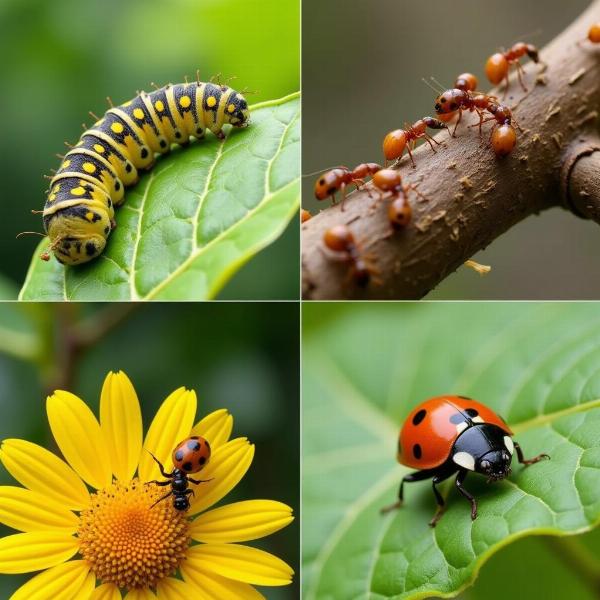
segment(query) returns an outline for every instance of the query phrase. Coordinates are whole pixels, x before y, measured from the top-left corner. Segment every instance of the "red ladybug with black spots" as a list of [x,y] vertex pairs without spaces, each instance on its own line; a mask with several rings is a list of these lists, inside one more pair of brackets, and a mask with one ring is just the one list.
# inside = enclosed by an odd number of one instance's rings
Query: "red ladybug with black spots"
[[147,484],[153,483],[159,486],[171,485],[171,490],[152,505],[153,506],[172,495],[174,508],[179,511],[186,511],[190,508],[189,495],[194,495],[194,490],[188,488],[189,482],[199,484],[211,480],[198,480],[187,476],[202,470],[210,460],[211,450],[209,442],[201,436],[191,436],[177,444],[172,454],[172,460],[174,467],[172,473],[167,473],[158,459],[151,453],[152,457],[158,465],[165,481],[151,481]]
[[435,485],[457,473],[455,484],[460,493],[471,502],[471,519],[477,519],[477,504],[475,499],[462,485],[469,471],[480,473],[488,478],[488,482],[500,480],[510,475],[512,456],[515,450],[520,464],[530,465],[550,456],[541,454],[529,460],[524,459],[522,450],[518,443],[512,439],[513,432],[502,418],[483,404],[464,396],[445,395],[431,398],[418,406],[409,414],[400,431],[397,459],[400,463],[419,470],[403,477],[399,489],[397,502],[381,511],[385,512],[400,507],[403,502],[403,483],[432,479],[432,487],[439,508],[429,524],[434,527],[441,517],[445,508],[443,499]]

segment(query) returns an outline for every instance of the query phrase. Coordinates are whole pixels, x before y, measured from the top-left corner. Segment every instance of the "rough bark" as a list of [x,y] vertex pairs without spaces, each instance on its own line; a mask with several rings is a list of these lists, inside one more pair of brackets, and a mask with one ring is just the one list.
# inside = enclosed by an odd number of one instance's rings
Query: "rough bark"
[[[413,211],[412,222],[406,229],[390,236],[385,200],[375,207],[366,187],[349,195],[343,213],[337,205],[326,209],[302,225],[302,247],[303,295],[305,299],[420,299],[474,254],[525,217],[554,206],[561,206],[578,216],[600,222],[600,139],[598,132],[600,105],[600,45],[592,45],[586,38],[589,25],[600,20],[600,0],[596,0],[577,20],[540,52],[541,64],[525,64],[527,93],[520,88],[513,68],[509,92],[504,102],[510,106],[522,132],[518,132],[517,146],[507,158],[496,158],[489,142],[489,123],[481,139],[476,128],[466,127],[478,121],[475,115],[464,113],[455,139],[443,132],[435,138],[444,144],[435,155],[425,143],[415,151],[416,169],[411,168],[407,155],[402,159],[400,167],[404,182],[418,185],[426,200],[409,195]],[[329,259],[322,245],[323,234],[328,228],[341,223],[349,225],[366,252],[373,257],[380,281],[361,289],[347,282],[348,265]],[[502,99],[503,86],[491,92]]]

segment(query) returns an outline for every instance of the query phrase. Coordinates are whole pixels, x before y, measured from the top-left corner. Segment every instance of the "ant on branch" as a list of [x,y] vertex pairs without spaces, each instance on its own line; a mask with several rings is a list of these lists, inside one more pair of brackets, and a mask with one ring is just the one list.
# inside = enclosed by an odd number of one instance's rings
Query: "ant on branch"
[[520,85],[526,93],[528,90],[523,81],[523,68],[519,61],[520,58],[526,55],[535,63],[539,63],[539,52],[536,46],[522,42],[517,42],[507,51],[495,53],[488,58],[485,67],[485,72],[488,79],[493,85],[497,85],[504,79],[506,83],[504,94],[505,97],[509,87],[509,70],[511,65],[515,65],[517,72]]
[[354,185],[359,189],[365,182],[365,178],[373,175],[382,168],[379,164],[373,163],[361,163],[352,170],[342,166],[332,169],[322,174],[317,181],[315,185],[315,197],[319,200],[323,200],[330,197],[335,205],[335,195],[339,190],[342,193],[341,210],[344,211],[344,202],[346,195],[346,187],[349,185]]
[[441,145],[425,131],[427,128],[436,129],[448,129],[447,125],[440,120],[430,117],[424,117],[411,125],[405,124],[405,129],[397,129],[388,133],[384,139],[383,144],[383,149],[386,167],[389,162],[401,158],[405,148],[407,149],[413,168],[416,166],[410,147],[410,142],[415,146],[417,139],[424,138],[429,144],[432,150],[436,152],[432,142]]

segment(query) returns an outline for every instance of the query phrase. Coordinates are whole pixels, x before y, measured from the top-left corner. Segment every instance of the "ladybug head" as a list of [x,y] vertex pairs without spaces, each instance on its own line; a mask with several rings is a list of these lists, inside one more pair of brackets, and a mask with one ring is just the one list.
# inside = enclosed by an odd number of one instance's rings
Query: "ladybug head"
[[510,475],[511,471],[511,464],[512,456],[507,449],[498,449],[486,453],[476,462],[475,469],[478,472],[488,477],[488,482],[500,480]]

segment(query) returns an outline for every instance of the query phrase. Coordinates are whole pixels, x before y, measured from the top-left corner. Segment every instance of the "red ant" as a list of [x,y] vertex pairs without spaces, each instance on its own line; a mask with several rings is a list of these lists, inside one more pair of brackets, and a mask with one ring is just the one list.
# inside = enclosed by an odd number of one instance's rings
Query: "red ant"
[[356,285],[365,289],[377,271],[370,263],[366,256],[362,252],[349,227],[345,225],[337,225],[325,231],[323,241],[326,248],[333,251],[335,260],[339,260],[348,263],[350,266],[348,274],[348,280],[352,279]]
[[426,132],[426,128],[437,129],[448,129],[447,125],[440,120],[430,117],[424,117],[411,125],[405,124],[405,129],[399,129],[389,132],[384,139],[383,144],[383,150],[387,165],[388,161],[401,158],[405,148],[407,149],[413,167],[416,167],[410,146],[411,140],[415,146],[417,139],[423,137],[427,141],[434,152],[436,152],[435,148],[431,142],[441,145]]
[[[479,120],[478,124],[480,135],[482,124],[491,120],[496,121],[491,134],[493,148],[498,156],[504,156],[510,153],[516,144],[516,132],[512,124],[514,120],[510,108],[497,102],[495,97],[468,89],[453,88],[445,91],[435,99],[435,109],[437,114],[446,114],[458,112],[459,116],[452,135],[454,135],[462,117],[462,112],[466,110],[478,112]],[[493,117],[484,120],[483,113],[486,109]]]
[[484,68],[488,79],[493,85],[498,85],[504,78],[506,81],[506,86],[504,94],[506,95],[509,85],[509,79],[508,75],[510,66],[514,64],[516,66],[519,82],[524,91],[528,92],[522,78],[523,68],[518,60],[526,55],[535,63],[539,63],[539,54],[538,50],[534,45],[518,42],[505,52],[498,52],[489,57]]
[[413,184],[403,185],[401,176],[398,170],[390,169],[383,169],[373,176],[373,184],[380,193],[380,199],[387,193],[391,193],[391,201],[388,207],[388,218],[393,230],[398,230],[403,228],[408,225],[411,219],[412,213],[411,207],[408,201],[408,193],[412,190],[419,196],[423,198],[425,197],[417,191],[417,186]]
[[307,210],[302,208],[301,211],[300,217],[301,221],[301,223],[303,223],[311,219],[312,218],[312,214]]
[[345,198],[345,190],[348,185],[354,184],[358,188],[364,184],[364,179],[369,176],[373,175],[383,167],[375,163],[363,163],[356,166],[352,171],[345,167],[338,167],[330,170],[321,175],[315,185],[315,196],[319,201],[331,197],[334,204],[336,192],[341,190],[342,194],[341,208],[342,212]]

